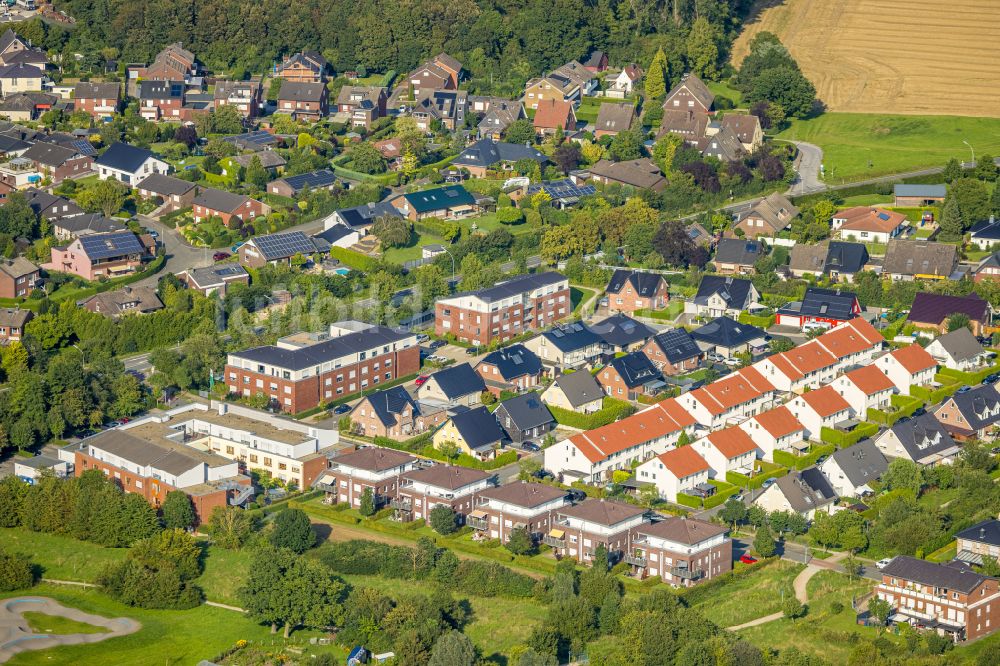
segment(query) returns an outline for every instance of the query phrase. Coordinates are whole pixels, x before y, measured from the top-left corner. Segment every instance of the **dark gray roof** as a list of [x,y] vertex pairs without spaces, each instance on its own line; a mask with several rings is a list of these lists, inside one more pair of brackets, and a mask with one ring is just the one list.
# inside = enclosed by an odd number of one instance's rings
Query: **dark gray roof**
[[183,100],[186,84],[182,81],[148,80],[139,81],[139,87],[138,91],[140,99],[152,99],[157,100],[172,99]]
[[823,474],[816,468],[810,468],[801,472],[794,472],[779,478],[775,484],[785,496],[793,510],[802,513],[828,505],[837,499],[837,495]]
[[661,378],[661,373],[647,356],[639,350],[611,360],[610,364],[617,372],[628,388],[634,388]]
[[457,429],[465,443],[470,449],[477,450],[491,448],[503,439],[504,434],[495,417],[485,408],[481,406],[454,414],[451,419],[453,425]]
[[635,343],[647,340],[656,333],[652,328],[623,314],[619,313],[611,316],[591,326],[591,330],[600,337],[605,343],[614,347],[625,347]]
[[521,275],[482,290],[469,292],[461,292],[450,297],[455,298],[462,295],[474,295],[486,302],[498,301],[507,298],[566,280],[562,274],[554,272],[543,272],[545,273],[527,274]]
[[752,266],[765,252],[764,244],[756,240],[723,238],[718,243],[714,260],[717,263],[735,264]]
[[322,83],[312,83],[298,82],[283,80],[281,84],[278,96],[279,100],[285,100],[311,102],[320,102],[327,93],[326,86]]
[[388,202],[375,203],[365,204],[350,208],[341,209],[336,211],[343,221],[353,227],[362,227],[372,224],[374,220],[380,217],[402,217],[398,210]]
[[833,271],[846,274],[853,274],[862,270],[869,260],[869,256],[866,248],[863,244],[837,241],[830,241],[828,248],[824,269],[827,274]]
[[969,230],[973,239],[1000,240],[1000,220],[996,220],[992,214],[988,219],[977,222]]
[[522,159],[530,159],[540,163],[548,162],[548,158],[538,150],[530,146],[503,142],[496,142],[490,139],[482,139],[465,149],[452,163],[458,166],[473,166],[486,168],[498,162],[515,162]]
[[[961,412],[971,430],[978,430],[1000,422],[1000,395],[994,385],[982,385],[966,392],[954,394],[951,399]],[[915,423],[919,420],[915,419],[903,425],[907,426]],[[947,431],[943,434],[947,437]]]
[[857,302],[857,295],[853,292],[843,292],[811,287],[807,289],[798,312],[802,315],[841,320],[849,320],[856,316],[853,309]]
[[626,283],[630,283],[637,296],[642,297],[652,297],[665,279],[662,275],[654,273],[623,269],[616,269],[613,274],[606,289],[607,292],[616,294],[621,292]]
[[[70,200],[39,189],[28,189],[23,192],[27,203],[37,215],[43,216],[49,219],[58,219],[64,217],[70,217],[82,214],[83,210],[75,203]],[[65,212],[61,209],[65,207]]]
[[693,301],[698,304],[706,304],[711,295],[718,294],[729,307],[735,309],[744,309],[752,292],[752,284],[750,280],[721,276],[705,275],[702,279]]
[[472,205],[476,202],[474,198],[462,185],[450,185],[402,195],[414,211],[419,214],[442,210],[458,206]]
[[957,361],[966,361],[971,360],[985,353],[985,350],[968,328],[964,326],[937,338],[936,342],[941,345],[951,358]]
[[994,546],[1000,546],[1000,520],[993,519],[987,519],[955,534],[956,538],[970,540]]
[[494,500],[526,508],[531,508],[562,498],[566,497],[566,491],[558,487],[535,483],[530,483],[523,481],[515,481],[499,487],[485,490],[480,494],[481,498]]
[[89,213],[59,218],[52,223],[58,228],[73,236],[79,236],[87,234],[118,232],[125,229],[122,225],[104,216],[100,213]]
[[[891,429],[911,459],[916,462],[955,449],[957,445],[948,432],[940,422],[930,414],[925,414],[902,423],[895,424]],[[993,404],[1000,400],[992,386],[983,386],[994,394],[990,397]],[[967,401],[967,406],[976,403],[981,403],[982,394]],[[965,394],[957,394],[955,398],[962,398],[977,392],[971,391]],[[970,409],[969,417],[975,418]]]
[[728,348],[732,348],[749,342],[756,339],[762,339],[767,334],[762,329],[749,325],[740,323],[729,317],[720,317],[692,331],[691,335],[695,340],[709,344]]
[[149,159],[154,157],[152,151],[116,141],[105,152],[96,159],[95,164],[130,173],[135,173]]
[[492,352],[484,357],[480,363],[496,366],[501,377],[507,381],[526,375],[536,375],[542,371],[542,363],[536,355],[521,344],[516,344]]
[[300,253],[304,255],[309,255],[317,251],[317,247],[311,238],[301,231],[292,231],[254,237],[249,242],[256,246],[267,261],[286,259]]
[[848,448],[837,450],[831,456],[855,488],[867,484],[879,478],[888,469],[888,461],[871,439],[865,439]]
[[372,446],[345,453],[338,454],[331,459],[331,464],[374,472],[380,472],[400,467],[416,462],[417,458],[404,452],[386,448]]
[[274,145],[280,143],[281,139],[273,134],[263,130],[252,131],[223,137],[222,140],[232,144],[243,150],[251,150],[257,152],[265,150],[269,147]]
[[936,294],[925,292],[917,292],[907,319],[911,321],[939,325],[949,316],[956,313],[966,314],[972,321],[987,322],[990,309],[989,303],[974,293],[967,296],[954,296],[943,294]]
[[945,564],[941,564],[906,556],[896,556],[889,564],[882,568],[881,573],[888,576],[947,590],[955,590],[967,593],[972,591],[985,581],[987,577],[975,572],[965,563],[954,561]]
[[202,188],[195,196],[193,200],[194,204],[203,206],[209,209],[229,213],[234,211],[250,199],[247,196],[213,188]]
[[559,515],[571,517],[609,527],[613,526],[625,521],[646,513],[647,509],[635,505],[617,501],[593,498],[588,498],[579,504],[564,508],[559,510]]
[[137,236],[132,231],[123,231],[119,232],[91,234],[83,236],[78,239],[82,245],[84,253],[92,260],[107,259],[126,255],[141,254],[145,252],[145,248]]
[[273,365],[290,370],[299,370],[320,364],[342,356],[372,349],[379,346],[388,345],[409,338],[412,334],[405,332],[398,332],[382,326],[374,326],[361,331],[347,334],[297,349],[287,349],[269,345],[253,348],[240,352],[234,352],[233,356],[251,361]]
[[419,411],[415,402],[403,386],[397,386],[391,388],[375,391],[365,399],[384,426],[394,426],[398,420],[397,416],[402,413],[408,407],[412,408],[415,412]]
[[425,467],[405,473],[403,477],[409,480],[428,484],[435,487],[454,491],[490,478],[495,473],[453,465],[436,464],[429,467]]
[[505,430],[504,417],[508,415],[513,422],[513,426],[522,431],[554,422],[554,419],[546,405],[541,401],[538,393],[530,392],[502,401],[494,413],[497,419]]
[[485,390],[485,383],[482,377],[473,369],[469,363],[461,363],[438,371],[432,375],[429,380],[434,380],[444,395],[450,400],[454,400],[470,394],[478,394]]
[[927,198],[944,198],[948,192],[945,184],[894,184],[894,196],[917,196]]
[[44,76],[43,70],[33,65],[22,62],[11,64],[0,68],[0,79],[19,79],[40,78]]
[[576,408],[593,401],[603,399],[604,395],[599,384],[588,371],[579,371],[560,375],[553,383],[560,388],[572,407]]
[[79,82],[74,89],[74,98],[79,99],[114,99],[120,95],[121,87],[119,83],[115,82]]
[[344,224],[336,224],[325,230],[316,234],[313,234],[313,238],[321,239],[327,243],[332,245],[341,239],[351,234],[356,233],[356,230]]
[[163,196],[180,195],[185,194],[196,186],[194,183],[167,175],[158,173],[153,173],[141,181],[136,188],[149,191]]
[[226,263],[202,268],[192,268],[185,271],[185,272],[199,288],[205,288],[225,284],[227,278],[231,279],[249,275],[243,266],[237,263]]
[[278,180],[287,184],[296,194],[308,188],[327,188],[333,185],[336,181],[336,177],[333,171],[329,169],[321,169],[319,170],[293,176],[284,177]]
[[540,183],[533,183],[528,186],[526,195],[530,197],[541,191],[545,192],[555,201],[563,201],[568,203],[578,201],[579,198],[595,194],[597,190],[595,186],[582,183],[576,183],[572,180],[567,178],[553,181],[544,181]]
[[600,344],[602,339],[581,322],[575,322],[565,325],[557,326],[541,334],[548,343],[564,353],[575,351]]
[[653,341],[660,349],[671,364],[676,364],[701,355],[701,350],[689,332],[682,328],[668,330],[654,336]]

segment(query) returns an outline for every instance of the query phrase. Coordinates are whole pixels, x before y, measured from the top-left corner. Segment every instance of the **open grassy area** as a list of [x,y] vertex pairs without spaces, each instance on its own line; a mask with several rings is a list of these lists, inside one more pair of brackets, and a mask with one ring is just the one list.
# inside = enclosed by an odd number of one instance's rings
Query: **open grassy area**
[[970,160],[970,148],[962,142],[967,140],[978,154],[1000,154],[1000,118],[976,118],[952,116],[910,116],[881,114],[826,113],[806,120],[793,120],[788,127],[776,136],[781,139],[804,141],[818,145],[823,149],[827,184],[836,184],[885,175],[944,165],[951,158]]
[[726,81],[706,81],[706,84],[710,91],[718,97],[721,96],[729,99],[734,102],[737,108],[741,107],[743,101],[741,92],[732,87]]
[[43,634],[85,634],[108,633],[108,629],[87,623],[73,620],[65,617],[37,612],[25,612],[21,613],[33,632]]
[[87,582],[92,582],[103,569],[110,563],[119,561],[125,557],[128,549],[112,549],[62,536],[43,533],[37,533],[19,528],[0,528],[0,540],[8,550],[29,556],[34,563],[42,567],[42,576],[46,578]]
[[757,571],[753,574],[736,580],[718,589],[718,593],[708,597],[695,606],[710,620],[722,627],[734,626],[762,616],[780,611],[783,596],[794,595],[792,584],[795,577],[805,566],[780,560]]

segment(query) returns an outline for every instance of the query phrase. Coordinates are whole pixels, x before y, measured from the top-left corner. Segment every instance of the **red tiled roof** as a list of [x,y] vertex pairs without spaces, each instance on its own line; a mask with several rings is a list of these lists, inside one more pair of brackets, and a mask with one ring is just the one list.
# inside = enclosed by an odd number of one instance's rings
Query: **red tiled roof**
[[756,445],[751,437],[743,430],[737,426],[733,426],[711,433],[706,437],[713,445],[713,446],[729,459],[745,454],[756,449]]
[[569,119],[572,112],[572,103],[567,101],[551,100],[543,100],[539,102],[534,118],[534,128],[551,129],[558,127],[571,130],[576,128],[567,127],[567,123],[571,122]]
[[658,456],[659,461],[678,479],[687,477],[710,468],[709,463],[691,446],[683,446],[668,451]]
[[671,434],[695,423],[694,418],[671,399],[613,423],[575,435],[568,440],[586,457],[593,463],[597,463],[610,455],[654,439]]
[[849,410],[850,406],[842,396],[830,385],[826,385],[816,390],[804,393],[801,397],[809,407],[820,416],[824,418],[828,417],[839,412]]
[[857,317],[825,333],[816,339],[822,346],[839,359],[858,353],[884,341],[884,337],[868,322],[861,317]]
[[837,212],[833,217],[837,219],[845,219],[840,228],[844,230],[861,231],[874,231],[884,233],[891,233],[907,219],[903,214],[874,207],[860,206]]
[[804,426],[796,418],[786,406],[783,405],[762,413],[753,418],[773,437],[778,438],[797,432],[804,430]]
[[931,355],[921,346],[917,344],[913,344],[894,350],[889,354],[893,357],[900,363],[907,372],[913,374],[929,368],[936,367],[937,363]]
[[787,376],[794,381],[803,377],[808,374],[836,364],[837,359],[815,340],[814,340],[785,352],[770,357],[771,361]]
[[874,366],[870,365],[854,370],[845,374],[845,377],[853,383],[868,396],[887,390],[891,390],[894,386],[891,380],[882,372]]
[[713,415],[719,415],[737,405],[743,404],[760,396],[766,392],[773,391],[774,388],[759,371],[751,367],[746,367],[731,375],[692,392],[692,396],[696,399]]

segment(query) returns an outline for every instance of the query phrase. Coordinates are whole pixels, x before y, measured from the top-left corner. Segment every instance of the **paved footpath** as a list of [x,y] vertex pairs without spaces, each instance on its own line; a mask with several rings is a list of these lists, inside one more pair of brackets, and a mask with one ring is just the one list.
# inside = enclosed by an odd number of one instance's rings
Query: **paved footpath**
[[[809,563],[804,570],[797,575],[793,582],[794,593],[798,601],[804,605],[808,602],[807,586],[810,579],[818,572],[824,570],[838,570],[836,562],[845,557],[847,553],[837,553],[824,560],[814,560]],[[776,612],[739,625],[727,627],[728,631],[736,631],[778,620],[784,617],[784,612]]]
[[[107,639],[134,633],[141,628],[141,623],[129,618],[108,618],[83,612],[77,609],[64,606],[51,598],[43,597],[16,597],[0,602],[0,663],[4,663],[19,653],[31,650],[37,650],[60,646],[99,642]],[[107,629],[106,633],[51,635],[34,633],[22,614],[26,612],[35,612],[62,617]]]

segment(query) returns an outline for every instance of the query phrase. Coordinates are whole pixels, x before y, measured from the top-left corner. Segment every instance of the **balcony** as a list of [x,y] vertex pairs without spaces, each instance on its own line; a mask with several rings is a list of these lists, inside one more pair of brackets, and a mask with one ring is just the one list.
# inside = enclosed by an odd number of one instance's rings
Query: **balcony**
[[700,569],[691,569],[687,567],[671,567],[669,570],[670,574],[676,577],[686,580],[696,580],[700,578],[704,575],[704,571]]
[[484,531],[488,529],[488,518],[485,514],[481,515],[473,515],[471,514],[466,517],[466,524],[476,530]]
[[566,543],[565,534],[562,530],[554,529],[547,534],[543,536],[542,541],[544,544],[557,549],[562,549],[566,548]]
[[389,505],[392,508],[399,510],[406,511],[412,511],[412,504],[408,499],[394,498],[390,500]]
[[624,562],[630,565],[642,568],[645,568],[647,565],[647,559],[643,556],[639,554],[626,554],[623,558]]

